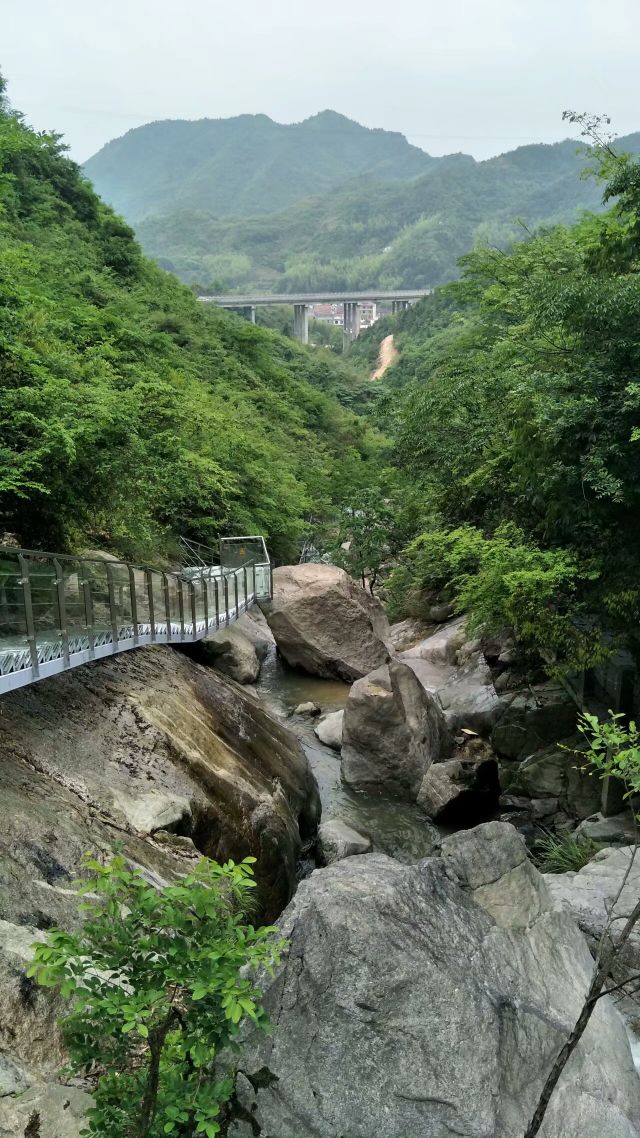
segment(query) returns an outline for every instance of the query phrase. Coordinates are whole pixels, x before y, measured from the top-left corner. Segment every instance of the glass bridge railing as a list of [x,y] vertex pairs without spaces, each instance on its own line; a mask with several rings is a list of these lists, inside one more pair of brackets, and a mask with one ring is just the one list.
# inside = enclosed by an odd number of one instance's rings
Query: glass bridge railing
[[235,621],[254,601],[271,596],[271,569],[263,538],[247,538],[231,546],[243,551],[226,563],[186,565],[178,572],[165,571],[108,558],[73,557],[0,546],[0,694],[104,656],[115,654],[144,644],[192,642]]

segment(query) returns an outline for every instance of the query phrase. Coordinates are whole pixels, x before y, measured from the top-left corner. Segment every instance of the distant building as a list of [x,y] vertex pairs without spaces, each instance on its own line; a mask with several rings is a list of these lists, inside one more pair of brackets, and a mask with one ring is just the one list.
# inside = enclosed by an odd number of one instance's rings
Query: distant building
[[[340,327],[344,327],[344,309],[342,303],[318,303],[309,306],[309,315],[311,319],[317,320]],[[360,314],[360,327],[364,329],[373,325],[378,318],[377,303],[370,301],[364,301],[359,304]]]

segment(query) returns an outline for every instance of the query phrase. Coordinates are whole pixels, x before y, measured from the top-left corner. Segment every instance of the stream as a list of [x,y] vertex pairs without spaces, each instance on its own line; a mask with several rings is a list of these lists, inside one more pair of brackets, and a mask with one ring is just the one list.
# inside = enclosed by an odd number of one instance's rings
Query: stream
[[432,854],[441,833],[414,804],[384,796],[373,796],[352,791],[341,783],[339,753],[321,743],[313,731],[315,719],[307,716],[291,716],[292,710],[302,702],[311,701],[321,706],[323,714],[342,709],[346,703],[350,685],[336,680],[323,680],[289,668],[274,649],[264,661],[256,690],[265,707],[277,718],[284,720],[300,740],[317,781],[321,798],[323,820],[338,816],[359,832],[370,836],[375,848],[409,864]]

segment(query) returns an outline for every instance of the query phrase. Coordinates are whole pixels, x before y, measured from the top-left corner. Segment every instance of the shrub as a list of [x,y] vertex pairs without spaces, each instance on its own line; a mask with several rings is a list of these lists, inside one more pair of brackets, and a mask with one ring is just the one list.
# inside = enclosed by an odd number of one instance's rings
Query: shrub
[[252,858],[222,866],[205,858],[199,862],[194,871],[176,884],[157,889],[145,881],[140,871],[130,871],[119,855],[104,867],[87,855],[83,866],[92,875],[78,885],[87,919],[78,934],[51,929],[46,943],[37,945],[29,975],[71,999],[71,1009],[61,1023],[73,1073],[95,1078],[95,1105],[90,1111],[86,1134],[103,1138],[158,1138],[162,1135],[214,1137],[220,1130],[221,1114],[233,1091],[233,1080],[219,1076],[214,1063],[222,1048],[233,1048],[241,1023],[248,1018],[262,1028],[268,1027],[259,992],[247,972],[259,965],[270,968],[278,961],[285,942],[273,938],[274,930],[244,923],[252,887]]

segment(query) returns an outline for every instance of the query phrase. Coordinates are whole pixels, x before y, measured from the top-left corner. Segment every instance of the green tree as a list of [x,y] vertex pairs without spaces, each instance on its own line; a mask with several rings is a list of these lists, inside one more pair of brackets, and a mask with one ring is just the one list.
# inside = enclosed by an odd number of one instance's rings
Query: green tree
[[86,919],[79,933],[50,930],[46,944],[38,944],[29,973],[45,986],[58,988],[73,1004],[61,1023],[73,1073],[90,1074],[96,1081],[95,1106],[90,1110],[87,1134],[102,1138],[157,1138],[161,1135],[213,1137],[219,1133],[225,1106],[233,1092],[233,1081],[216,1072],[216,1060],[223,1048],[233,1048],[241,1023],[248,1018],[265,1030],[269,1026],[250,972],[258,966],[270,968],[278,961],[285,942],[274,937],[275,928],[247,925],[254,857],[221,866],[205,858],[180,882],[157,890],[118,856],[105,867],[87,855],[83,866],[90,875],[78,886]]

